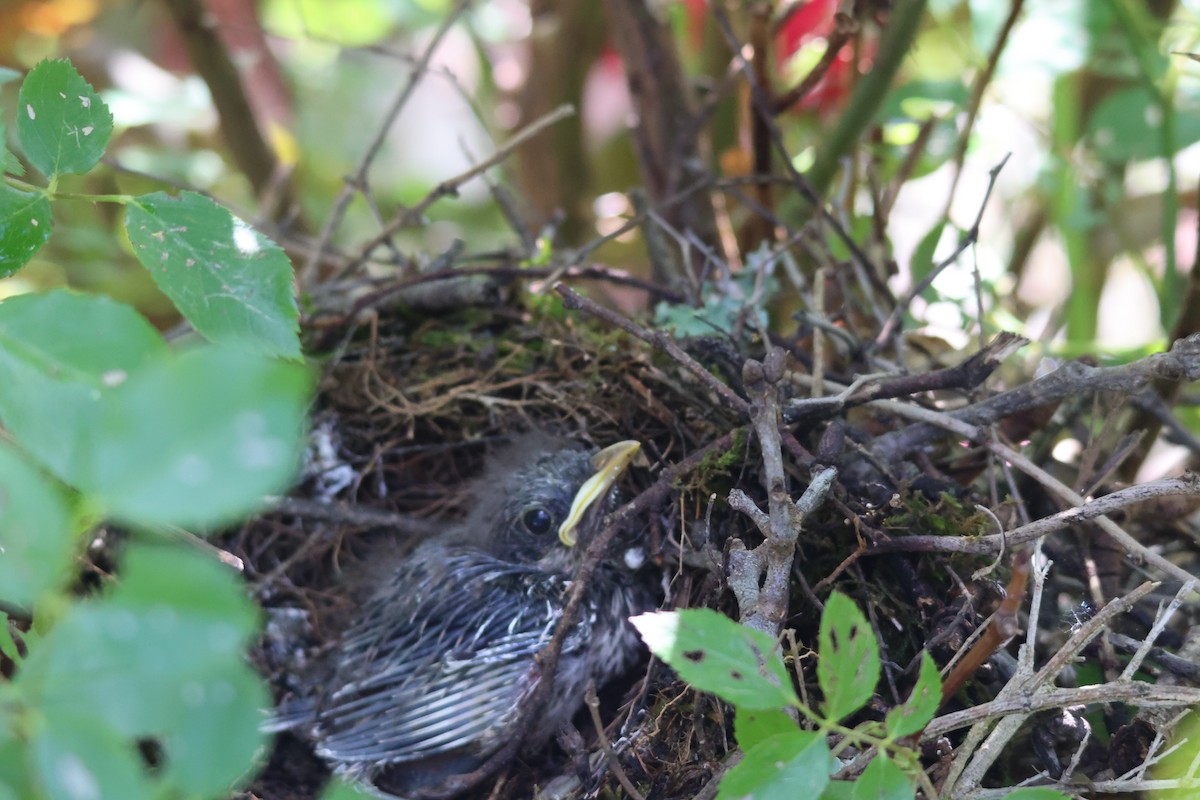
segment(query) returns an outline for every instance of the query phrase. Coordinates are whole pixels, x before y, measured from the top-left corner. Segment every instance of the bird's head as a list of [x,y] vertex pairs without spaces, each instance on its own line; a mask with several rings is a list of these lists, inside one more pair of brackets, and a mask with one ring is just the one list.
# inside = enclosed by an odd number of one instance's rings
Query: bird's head
[[492,491],[500,490],[504,497],[498,514],[486,522],[491,526],[490,547],[496,555],[522,561],[539,561],[548,556],[561,556],[580,548],[581,531],[589,530],[590,520],[612,509],[616,501],[615,483],[639,451],[640,445],[633,441],[623,441],[595,453],[576,449],[557,449],[540,453],[515,466]]

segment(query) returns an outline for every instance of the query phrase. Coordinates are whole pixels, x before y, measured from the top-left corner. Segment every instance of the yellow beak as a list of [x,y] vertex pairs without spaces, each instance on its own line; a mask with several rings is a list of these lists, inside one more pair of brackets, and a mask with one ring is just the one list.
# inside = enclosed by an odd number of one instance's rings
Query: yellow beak
[[606,447],[593,457],[593,463],[597,471],[580,488],[575,496],[567,517],[559,528],[558,534],[561,542],[569,548],[577,544],[577,528],[584,515],[593,503],[606,496],[611,488],[627,468],[640,450],[640,442],[627,440]]

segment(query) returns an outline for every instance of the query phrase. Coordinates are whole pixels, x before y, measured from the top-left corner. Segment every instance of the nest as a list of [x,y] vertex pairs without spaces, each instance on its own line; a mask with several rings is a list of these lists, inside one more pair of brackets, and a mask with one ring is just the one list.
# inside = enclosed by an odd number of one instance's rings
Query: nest
[[[228,537],[225,545],[240,558],[267,608],[307,610],[297,628],[277,611],[256,658],[281,692],[304,660],[335,639],[355,604],[344,583],[383,541],[403,549],[461,514],[462,492],[491,447],[532,428],[600,447],[624,438],[641,440],[648,460],[626,481],[629,496],[644,500],[636,520],[663,575],[663,608],[713,607],[736,618],[777,617],[810,692],[816,691],[812,662],[822,599],[833,587],[852,596],[872,621],[886,667],[879,695],[861,715],[878,718],[905,698],[919,653],[927,650],[958,684],[922,746],[930,775],[944,777],[972,722],[986,726],[1005,687],[1027,682],[1003,756],[978,769],[981,785],[1008,786],[1034,775],[1058,777],[1067,769],[1095,780],[1115,780],[1114,762],[1135,770],[1153,754],[1152,741],[1168,727],[1119,702],[1100,707],[1114,736],[1112,752],[1095,743],[1078,697],[1032,701],[1042,681],[1070,686],[1082,671],[1102,699],[1104,687],[1129,695],[1115,653],[1143,643],[1144,671],[1170,685],[1181,668],[1148,646],[1180,643],[1180,633],[1161,624],[1148,636],[1163,588],[1147,585],[1124,556],[1168,553],[1194,570],[1193,547],[1178,544],[1174,508],[1144,490],[1140,509],[1120,491],[1088,504],[1060,525],[1053,522],[1064,501],[1051,477],[1020,478],[1003,459],[1004,440],[1030,438],[1043,464],[1054,466],[1047,449],[1061,432],[1113,414],[1120,396],[1091,389],[1144,385],[1152,375],[1196,371],[1197,344],[1182,343],[1170,355],[1108,370],[1080,365],[1000,395],[978,395],[978,387],[1022,341],[1005,335],[959,364],[854,383],[852,362],[824,373],[849,387],[813,401],[813,328],[801,324],[782,348],[752,336],[674,339],[629,322],[616,331],[614,313],[564,288],[567,310],[557,295],[515,291],[500,303],[432,315],[393,314],[358,319],[325,367],[314,414],[313,442],[305,482],[278,510]],[[617,797],[630,784],[652,799],[709,797],[735,749],[730,710],[713,697],[693,691],[654,661],[602,694],[596,718],[580,713],[584,768],[550,745],[541,758],[519,760],[468,796],[520,798],[549,787],[555,797]],[[771,535],[745,503],[767,510],[778,500],[765,488],[781,481],[792,500],[828,465],[841,470],[827,501],[806,516],[790,564],[750,558]],[[286,736],[252,795],[271,799],[314,796],[326,773]],[[1073,482],[1090,475],[1090,495],[1118,488],[1110,477],[1134,444],[1095,436]],[[1137,539],[1112,548],[1089,521],[1103,500]],[[1047,575],[1028,555],[1038,536],[1027,516],[1058,532],[1041,547],[1056,565]],[[760,597],[764,572],[787,569],[787,597]],[[966,425],[957,442],[918,420],[921,411]],[[1029,629],[1037,656],[1027,664],[1014,658]],[[1024,586],[1031,582],[1041,609],[1030,619]],[[981,434],[978,416],[988,410],[998,427]],[[1194,495],[1196,486],[1180,484],[1159,494]],[[1143,708],[1171,707],[1168,689]],[[1095,617],[1106,597],[1122,600]]]
[[[626,438],[640,440],[649,462],[634,470],[627,492],[646,487],[663,464],[677,462],[735,425],[733,415],[696,387],[655,349],[565,312],[557,300],[523,295],[511,303],[421,319],[397,317],[365,325],[325,368],[316,405],[307,477],[279,511],[254,522],[226,540],[227,549],[243,559],[256,590],[268,609],[308,609],[295,628],[286,622],[295,615],[276,614],[256,659],[281,692],[289,690],[295,669],[334,640],[355,606],[355,593],[346,584],[364,583],[360,574],[381,547],[404,550],[462,516],[463,492],[481,472],[489,452],[522,433],[537,431],[598,447]],[[677,486],[676,499],[644,518],[646,543],[665,570],[677,571],[682,516],[702,514],[713,492],[727,492],[744,460],[745,446],[739,456],[715,463]],[[321,766],[286,739],[272,766],[254,789],[258,797],[311,797],[325,776]],[[634,710],[645,723],[649,673],[602,693],[610,722],[627,689],[643,699]],[[515,769],[509,796],[521,797],[546,778],[544,767],[563,768],[561,755],[543,764]],[[672,584],[670,606],[696,604],[700,589],[691,575]],[[712,768],[694,769],[680,796],[689,796],[696,778],[710,774]],[[706,592],[714,595],[716,582],[708,579]]]

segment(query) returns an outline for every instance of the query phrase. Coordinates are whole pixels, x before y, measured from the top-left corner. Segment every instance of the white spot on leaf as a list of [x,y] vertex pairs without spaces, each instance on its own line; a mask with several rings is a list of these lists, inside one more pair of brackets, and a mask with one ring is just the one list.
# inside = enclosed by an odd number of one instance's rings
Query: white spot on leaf
[[236,651],[240,648],[241,636],[237,628],[231,625],[214,623],[209,629],[208,636],[210,650],[219,653],[231,653]]
[[147,619],[150,628],[159,633],[168,633],[176,629],[178,625],[178,616],[175,610],[171,607],[165,604],[156,604],[150,610],[147,615]]
[[93,773],[78,756],[72,753],[66,753],[57,760],[57,769],[59,780],[68,797],[72,800],[101,800],[102,797],[98,781]]
[[237,694],[235,688],[230,683],[222,681],[214,684],[210,686],[210,691],[212,703],[214,705],[226,706],[232,703]]
[[28,117],[32,120],[36,120],[36,114],[34,109],[31,104],[27,104],[26,108]]
[[247,411],[238,415],[235,421],[235,429],[238,439],[236,454],[239,466],[252,470],[268,469],[276,465],[284,457],[285,445],[279,438],[270,434],[265,417],[258,412]]
[[257,233],[243,221],[235,217],[233,220],[233,241],[234,245],[239,252],[244,255],[251,255],[257,252],[261,249]]
[[188,681],[183,684],[180,689],[180,696],[183,703],[186,707],[193,708],[200,708],[204,703],[206,694],[204,685],[197,681]]
[[112,388],[121,384],[127,379],[128,375],[124,370],[118,369],[115,369],[104,372],[101,376],[101,384],[107,388]]
[[87,96],[77,96],[83,108],[90,108],[91,102],[91,98]]
[[183,484],[189,486],[197,486],[206,483],[211,479],[212,471],[208,462],[193,452],[182,456],[176,463],[173,471],[176,478]]
[[132,640],[138,635],[139,625],[137,617],[129,612],[115,612],[108,619],[108,626],[110,634],[117,640]]

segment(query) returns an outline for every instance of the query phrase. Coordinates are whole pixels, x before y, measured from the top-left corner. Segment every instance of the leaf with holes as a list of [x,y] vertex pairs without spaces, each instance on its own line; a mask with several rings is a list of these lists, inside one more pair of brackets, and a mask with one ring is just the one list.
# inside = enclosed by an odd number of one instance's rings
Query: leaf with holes
[[66,173],[84,174],[97,163],[103,154],[111,136],[113,118],[108,108],[95,91],[67,60],[41,61],[27,75],[19,92],[18,138],[30,163],[48,177],[53,178]]
[[942,696],[941,680],[937,666],[926,651],[922,655],[918,680],[909,697],[903,704],[892,709],[886,714],[885,727],[889,737],[894,739],[919,732],[932,720],[941,704]]
[[65,798],[121,798],[125,800],[151,800],[155,796],[145,776],[140,756],[128,740],[95,723],[85,715],[66,714],[38,727],[29,750],[31,771],[39,777],[45,792],[34,797]]
[[875,757],[853,785],[852,800],[913,800],[916,791],[909,779],[896,763],[885,756],[880,755]]
[[8,298],[0,304],[0,387],[0,421],[19,444],[65,482],[79,484],[94,420],[107,395],[137,373],[166,358],[169,352],[155,328],[132,308],[104,296],[79,294],[62,288]]
[[28,263],[49,238],[53,223],[49,199],[42,195],[20,191],[0,183],[0,278],[9,276]]
[[[157,785],[153,797],[226,797],[235,782],[247,776],[265,736],[258,730],[269,696],[263,682],[244,657],[246,646],[257,630],[258,610],[246,596],[237,575],[205,554],[177,547],[135,545],[124,554],[120,582],[103,596],[74,604],[30,653],[13,684],[43,734],[67,738],[61,745],[51,741],[51,755],[77,748],[83,735],[94,741],[87,767],[104,764],[119,742],[134,761],[109,766],[110,779],[90,794],[56,794],[52,797],[137,797],[134,785],[151,779]],[[165,755],[151,771],[136,754],[135,742],[154,737]],[[48,759],[40,769],[44,781],[52,777],[56,759]]]
[[651,651],[678,672],[683,679],[697,688],[714,694],[741,709],[774,709],[799,703],[774,639],[765,634],[739,624],[716,612],[706,609],[691,609],[675,612],[654,612],[633,617],[631,621]]
[[293,289],[291,264],[278,246],[213,201],[196,193],[184,192],[175,198],[163,193],[144,195],[128,205],[125,224],[135,255],[184,316],[209,341],[265,355],[299,359],[298,312]]
[[866,618],[851,599],[835,591],[827,602],[822,616],[819,633],[818,681],[824,696],[825,715],[831,721],[837,721],[861,708],[871,697],[879,678],[881,665],[876,638]]
[[218,525],[260,509],[266,496],[287,490],[300,466],[311,379],[304,367],[226,348],[203,346],[183,352],[178,357],[139,372],[111,392],[94,420],[86,470],[78,487],[90,493],[116,518],[147,524],[176,524],[189,527]]
[[784,711],[777,709],[754,709],[740,708],[736,710],[734,725],[735,738],[743,751],[749,750],[760,742],[773,736],[798,730],[797,722]]
[[747,751],[741,762],[727,772],[720,782],[717,800],[790,800],[819,797],[830,780],[832,757],[822,734],[818,732],[796,730],[768,738]]

